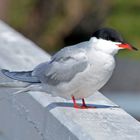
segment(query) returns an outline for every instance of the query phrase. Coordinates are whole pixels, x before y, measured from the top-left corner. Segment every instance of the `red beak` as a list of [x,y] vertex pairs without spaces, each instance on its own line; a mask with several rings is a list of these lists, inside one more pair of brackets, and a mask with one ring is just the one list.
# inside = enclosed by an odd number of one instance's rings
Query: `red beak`
[[137,51],[138,49],[126,43],[121,43],[123,44],[118,44],[116,45],[124,49],[133,50]]

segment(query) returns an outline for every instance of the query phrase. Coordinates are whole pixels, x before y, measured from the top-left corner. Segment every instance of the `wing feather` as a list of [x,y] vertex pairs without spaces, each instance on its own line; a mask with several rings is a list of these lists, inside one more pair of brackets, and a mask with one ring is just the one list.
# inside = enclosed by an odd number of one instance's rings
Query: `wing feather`
[[[38,73],[39,80],[50,85],[55,86],[59,84],[64,82],[68,82],[72,80],[78,73],[83,72],[86,68],[88,64],[88,58],[87,58],[85,50],[81,49],[80,48],[76,49],[69,47],[67,48],[65,48],[60,51],[55,55],[52,58],[50,62],[43,65],[40,65],[42,66],[37,68],[39,69],[35,69],[36,73]],[[41,69],[44,69],[43,74],[42,73]],[[38,72],[41,71],[41,73]],[[34,74],[36,75],[35,72]]]

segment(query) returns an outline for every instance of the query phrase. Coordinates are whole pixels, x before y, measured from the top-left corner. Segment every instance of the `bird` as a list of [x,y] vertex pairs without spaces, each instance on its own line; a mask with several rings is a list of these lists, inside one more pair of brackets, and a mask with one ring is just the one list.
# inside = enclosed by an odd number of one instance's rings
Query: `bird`
[[[33,90],[36,91],[42,91],[52,95],[53,96],[58,96],[67,99],[72,99],[74,108],[85,109],[90,108],[90,106],[87,106],[85,102],[85,98],[92,95],[97,91],[101,89],[108,81],[112,75],[113,71],[115,67],[115,60],[114,56],[118,53],[118,51],[123,49],[132,50],[139,50],[125,41],[119,32],[112,28],[105,27],[96,30],[88,41],[86,41],[73,45],[65,47],[56,53],[52,56],[50,61],[45,62],[38,65],[31,71],[10,71],[5,69],[1,69],[1,72],[6,76],[14,80],[29,83],[29,85],[24,88],[20,92]],[[82,100],[82,105],[77,104],[76,100]]]

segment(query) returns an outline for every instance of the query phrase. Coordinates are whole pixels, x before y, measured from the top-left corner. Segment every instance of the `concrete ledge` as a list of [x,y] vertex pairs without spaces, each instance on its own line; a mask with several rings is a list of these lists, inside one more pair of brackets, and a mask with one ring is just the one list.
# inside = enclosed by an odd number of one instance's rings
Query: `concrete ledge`
[[[71,102],[58,97],[52,97],[47,94],[39,92],[31,92],[15,95],[11,94],[16,91],[16,89],[0,88],[0,139],[7,140],[86,140],[119,140],[117,139],[126,140],[139,140],[140,136],[140,123],[120,108],[98,92],[91,97],[85,100],[90,104],[93,104],[97,106],[97,109],[92,109],[82,110],[73,108]],[[45,61],[49,60],[50,56],[37,47],[37,46],[9,27],[2,22],[0,22],[0,50],[1,48],[0,57],[0,67],[5,68],[16,70],[29,70],[39,63]],[[1,79],[0,81],[6,79]]]

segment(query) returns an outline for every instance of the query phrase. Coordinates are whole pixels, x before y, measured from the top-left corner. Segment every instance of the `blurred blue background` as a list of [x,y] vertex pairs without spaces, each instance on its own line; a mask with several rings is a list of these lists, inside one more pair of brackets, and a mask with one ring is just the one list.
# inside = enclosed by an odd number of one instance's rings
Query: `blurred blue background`
[[[18,31],[24,35],[29,38],[49,53],[53,53],[61,48],[65,46],[74,44],[83,41],[88,40],[93,32],[98,28],[106,26],[114,28],[120,32],[127,42],[131,43],[134,47],[140,48],[140,1],[138,0],[133,1],[119,0],[115,1],[109,0],[87,0],[85,1],[77,0],[22,0],[24,1],[17,0],[0,0],[0,18]],[[115,72],[113,76],[109,82],[101,91],[104,95],[111,99],[118,104],[127,111],[133,115],[136,119],[140,120],[140,73],[140,51],[138,52],[121,51],[121,52],[117,57],[117,66]]]

